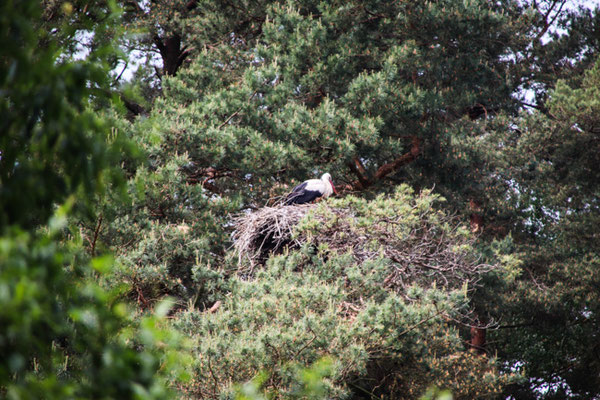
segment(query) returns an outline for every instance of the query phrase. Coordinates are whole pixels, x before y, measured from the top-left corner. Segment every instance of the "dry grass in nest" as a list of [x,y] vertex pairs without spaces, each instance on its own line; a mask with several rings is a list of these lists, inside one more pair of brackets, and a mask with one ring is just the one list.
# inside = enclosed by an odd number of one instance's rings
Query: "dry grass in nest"
[[240,267],[245,259],[249,261],[251,270],[257,264],[263,262],[270,253],[276,253],[286,246],[299,247],[302,242],[294,238],[294,228],[310,209],[315,208],[316,204],[306,204],[302,205],[292,205],[286,206],[264,207],[255,212],[242,215],[234,219],[235,231],[233,237],[235,250],[239,258]]

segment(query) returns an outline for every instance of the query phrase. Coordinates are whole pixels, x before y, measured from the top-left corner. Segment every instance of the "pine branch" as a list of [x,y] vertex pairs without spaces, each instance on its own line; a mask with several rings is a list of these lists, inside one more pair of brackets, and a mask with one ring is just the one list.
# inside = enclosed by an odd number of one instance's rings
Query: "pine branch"
[[91,245],[91,257],[95,256],[95,252],[97,240],[99,235],[103,218],[102,213],[99,217],[96,228],[95,227],[94,236]]
[[376,180],[380,180],[391,173],[399,169],[403,166],[408,164],[415,160],[421,151],[421,145],[420,140],[417,136],[413,136],[412,141],[412,145],[410,151],[392,162],[385,164],[378,169],[375,175]]
[[147,114],[147,110],[141,105],[125,97],[123,94],[119,93],[119,97],[124,104],[128,111],[129,111],[135,116],[140,115]]
[[158,49],[161,55],[166,52],[166,48],[162,40],[158,34],[155,34],[153,37],[153,41],[156,46]]
[[144,13],[144,11],[138,1],[132,0],[130,0],[125,2],[125,6],[131,6],[137,11],[141,13]]
[[414,161],[421,152],[421,140],[417,136],[413,135],[411,148],[408,152],[399,157],[393,161],[380,166],[372,179],[366,176],[366,170],[358,158],[354,157],[354,163],[350,162],[348,165],[351,171],[357,176],[358,180],[352,183],[352,187],[358,190],[363,190],[374,184],[388,175],[398,170],[402,167]]
[[183,48],[178,58],[177,63],[177,68],[179,68],[185,60],[191,53],[193,50],[193,48]]
[[198,3],[197,0],[191,0],[186,3],[186,8],[189,12],[190,11],[196,8]]
[[[358,183],[361,187],[365,188],[369,185],[369,181],[367,177],[367,173],[359,159],[356,156],[352,161],[348,163],[350,170],[356,175],[358,179]],[[356,186],[358,185],[353,185]]]
[[555,22],[559,15],[560,15],[563,8],[566,3],[566,0],[561,0],[560,6],[558,10],[553,17],[551,21],[548,22],[548,19],[555,6],[559,3],[559,0],[554,0],[552,4],[547,11],[544,16],[544,26],[542,30],[538,34],[535,39],[535,42],[539,41],[542,37]]
[[[229,123],[229,121],[237,115],[238,115],[241,110],[242,110],[244,106],[242,105],[221,124],[217,129],[221,129],[222,128],[227,124]],[[255,90],[248,99],[249,102],[255,95],[256,95],[258,90]]]
[[495,328],[496,329],[512,329],[517,328],[530,327],[534,325],[536,323],[532,322],[528,322],[526,323],[522,323],[507,325],[501,325]]

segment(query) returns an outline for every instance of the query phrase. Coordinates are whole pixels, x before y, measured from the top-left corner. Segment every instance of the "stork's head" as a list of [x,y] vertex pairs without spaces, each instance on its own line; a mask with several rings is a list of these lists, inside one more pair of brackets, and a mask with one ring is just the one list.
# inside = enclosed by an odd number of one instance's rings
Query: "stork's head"
[[325,182],[330,184],[334,193],[337,195],[337,192],[334,185],[333,184],[331,175],[328,173],[326,173],[322,175],[321,180]]

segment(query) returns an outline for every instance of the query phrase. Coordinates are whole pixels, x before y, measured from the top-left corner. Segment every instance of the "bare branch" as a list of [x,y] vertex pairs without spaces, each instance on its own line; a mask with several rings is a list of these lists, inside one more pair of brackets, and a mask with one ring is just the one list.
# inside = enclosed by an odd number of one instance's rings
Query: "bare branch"
[[370,186],[406,165],[414,161],[418,157],[421,152],[421,139],[414,134],[411,138],[411,147],[409,151],[396,159],[379,167],[376,172],[373,178],[370,179],[365,176],[364,166],[361,171],[362,164],[357,164],[358,158],[355,158],[355,163],[349,163],[349,167],[354,174],[358,177],[358,181],[356,181],[351,185],[357,190],[363,190]]

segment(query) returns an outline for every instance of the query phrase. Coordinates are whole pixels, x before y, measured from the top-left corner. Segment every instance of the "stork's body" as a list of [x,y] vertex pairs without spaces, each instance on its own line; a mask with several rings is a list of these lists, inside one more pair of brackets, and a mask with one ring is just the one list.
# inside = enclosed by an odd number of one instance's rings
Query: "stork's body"
[[337,193],[333,184],[330,173],[326,173],[319,179],[311,179],[306,181],[295,187],[291,193],[287,197],[285,201],[285,205],[296,204],[301,204],[308,203],[320,197],[327,198],[333,193]]

